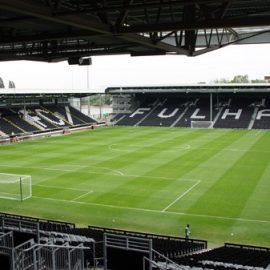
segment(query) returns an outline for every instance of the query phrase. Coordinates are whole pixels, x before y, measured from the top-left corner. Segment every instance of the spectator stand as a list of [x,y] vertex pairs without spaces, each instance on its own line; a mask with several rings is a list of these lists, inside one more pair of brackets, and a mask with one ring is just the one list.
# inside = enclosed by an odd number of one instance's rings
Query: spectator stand
[[[41,219],[4,213],[0,213],[0,254],[1,266],[6,265],[8,269],[31,269],[30,265],[36,265],[37,269],[41,269],[46,266],[50,269],[67,269],[67,264],[56,264],[51,268],[51,260],[53,255],[55,261],[67,262],[80,270],[87,266],[97,267],[103,265],[105,269],[117,270],[160,269],[183,269],[187,270],[196,269],[204,270],[208,269],[217,270],[259,270],[268,269],[270,265],[270,248],[256,246],[242,245],[227,243],[224,246],[207,251],[207,242],[193,239],[187,240],[183,238],[113,229],[93,226],[86,228],[78,228],[72,223]],[[25,264],[29,268],[23,268]],[[24,258],[23,262],[20,258]],[[75,258],[79,258],[76,262]]]
[[[116,115],[112,120],[114,125],[141,126],[185,127],[190,127],[191,121],[208,121],[213,122],[215,128],[259,129],[270,129],[270,93],[270,84],[265,85],[245,84],[238,85],[223,84],[221,85],[190,85],[150,87],[116,87],[106,89],[106,93],[113,95],[113,115]],[[132,94],[134,98],[129,100],[129,110],[122,110],[123,104],[116,102],[120,97],[129,96]]]
[[71,269],[82,270],[89,266],[95,259],[89,257],[93,255],[94,240],[74,235],[55,233],[52,231],[45,231],[40,229],[42,226],[44,229],[44,224],[53,226],[46,226],[46,228],[54,228],[73,227],[73,224],[42,220],[20,216],[1,213],[0,220],[0,253],[1,269],[6,270],[6,269],[10,270],[49,269],[54,270]]
[[60,105],[47,106],[29,105],[20,105],[22,106],[17,105],[13,108],[7,107],[0,107],[0,136],[12,136],[12,142],[15,135],[38,134],[46,132],[56,131],[60,130],[64,133],[66,133],[62,131],[68,128],[72,129],[81,128],[87,128],[92,126],[93,124],[98,125],[97,121],[85,115],[71,106],[67,105],[63,107],[60,103]]

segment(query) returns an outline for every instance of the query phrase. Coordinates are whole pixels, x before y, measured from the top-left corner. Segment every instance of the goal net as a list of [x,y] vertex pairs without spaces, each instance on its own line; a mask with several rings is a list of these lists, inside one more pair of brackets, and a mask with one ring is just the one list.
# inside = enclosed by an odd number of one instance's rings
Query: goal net
[[212,121],[191,121],[191,128],[213,128],[214,122]]
[[9,174],[0,173],[0,198],[3,198],[15,200],[20,200],[22,201],[32,197],[32,181],[31,176],[27,175],[23,175]]

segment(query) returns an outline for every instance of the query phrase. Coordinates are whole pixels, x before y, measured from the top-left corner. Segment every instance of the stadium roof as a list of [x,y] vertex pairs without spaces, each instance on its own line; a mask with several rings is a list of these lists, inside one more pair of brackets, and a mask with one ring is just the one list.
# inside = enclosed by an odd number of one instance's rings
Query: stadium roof
[[250,84],[230,84],[187,84],[176,86],[137,86],[131,87],[133,86],[127,87],[109,87],[104,91],[108,94],[134,94],[143,93],[141,94],[150,93],[248,93],[248,92],[252,93],[265,92],[270,93],[270,83]]
[[66,60],[72,57],[82,57],[99,55],[122,54],[130,54],[134,56],[145,55],[180,54],[190,56],[194,56],[214,50],[230,44],[241,43],[264,43],[270,41],[270,1],[262,0],[166,0],[7,0],[0,0],[0,61],[15,60],[31,60],[52,62]]
[[[270,93],[270,83],[262,83],[258,84],[186,84],[174,86],[172,85],[163,86],[165,85],[157,86],[136,86],[114,87],[109,87],[105,89],[105,94],[147,94],[154,93],[152,94],[163,93]],[[0,88],[0,99],[11,98],[17,99],[30,98],[37,98],[41,99],[50,97],[54,98],[69,97],[80,97],[78,98],[99,94],[104,94],[104,90],[98,90],[94,91],[86,88],[84,89],[25,89],[9,88],[11,89]]]
[[35,89],[24,89],[10,88],[8,89],[0,88],[0,99],[6,98],[9,97],[17,99],[17,98],[32,97],[36,98],[53,97],[83,97],[98,94],[104,94],[104,92],[102,91],[95,91],[88,89]]

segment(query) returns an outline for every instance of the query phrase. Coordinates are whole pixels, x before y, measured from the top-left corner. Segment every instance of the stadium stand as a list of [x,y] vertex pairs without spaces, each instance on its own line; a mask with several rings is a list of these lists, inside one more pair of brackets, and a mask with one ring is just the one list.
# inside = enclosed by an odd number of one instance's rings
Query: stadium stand
[[114,124],[117,124],[120,120],[124,119],[127,115],[124,113],[119,113],[115,115],[114,115],[112,119],[111,118],[111,122]]
[[39,228],[42,230],[47,231],[56,231],[60,230],[76,228],[74,223],[57,221],[53,220],[43,219],[26,216],[17,215],[15,214],[11,214],[0,212],[0,217],[3,218],[8,218],[13,219],[19,221],[25,221],[37,223],[39,224]]
[[152,239],[153,243],[153,248],[166,256],[170,258],[176,256],[182,255],[208,248],[207,247],[207,242],[205,241],[192,239],[186,242],[186,239],[178,237],[172,237],[161,235],[150,234],[144,233],[134,232],[122,230],[103,228],[91,226],[88,227],[90,235],[94,238],[98,240],[102,240],[104,233],[109,233],[121,235],[128,235],[128,236]]
[[42,106],[32,106],[22,107],[0,108],[0,130],[3,134],[10,135],[17,135],[27,133],[37,133],[48,130],[53,130],[86,125],[93,124],[97,122],[95,120],[85,115],[76,109],[69,105],[65,105],[59,104],[60,105]]
[[85,123],[83,124],[87,124],[91,123],[96,122],[95,120],[89,117],[84,114],[83,114],[79,111],[73,107],[72,106],[68,106],[69,109],[71,114],[74,118],[79,119],[83,122]]
[[71,125],[64,121],[64,120],[61,116],[54,114],[48,110],[43,107],[39,106],[40,107],[35,107],[31,109],[35,112],[35,113],[41,120],[44,123],[48,126],[51,126],[55,128],[60,127],[70,126]]
[[245,129],[248,128],[252,118],[252,116],[254,112],[254,107],[251,106],[252,102],[252,100],[248,98],[232,98],[234,99],[229,99],[229,101],[222,106],[222,115],[215,124],[215,126],[213,127],[220,128],[241,128]]
[[[47,228],[73,227],[73,224],[64,223],[18,216],[1,213],[0,216],[0,261],[1,269],[5,270],[48,269],[56,270],[59,269],[75,269],[79,270],[86,269],[93,260],[93,253],[95,242],[93,239],[76,235],[59,233],[49,230],[43,230]],[[50,224],[50,226],[43,226],[46,225]]]
[[[78,270],[94,268],[98,266],[104,269],[118,270],[153,269],[218,270],[258,270],[269,269],[270,263],[270,248],[226,243],[224,246],[209,250],[206,241],[192,239],[188,240],[182,238],[121,230],[91,226],[87,228],[76,228],[75,224],[3,213],[0,213],[0,260],[1,270],[26,269],[74,269]],[[52,257],[55,264],[52,268]]]
[[204,269],[242,269],[240,270],[249,269],[254,269],[256,266],[256,269],[266,269],[270,264],[270,248],[266,248],[254,246],[231,244],[227,243],[222,247],[216,248],[212,250],[175,259],[175,260],[179,265],[187,267],[187,266],[191,267],[195,266]]
[[[74,114],[71,114],[70,110],[70,106],[64,106],[60,105],[56,106],[57,105],[53,105],[49,106],[44,106],[45,108],[53,114],[57,115],[63,119],[68,123],[71,125],[81,125],[87,123],[84,121],[79,117],[74,116]],[[94,120],[93,121],[94,123]]]
[[116,123],[119,125],[139,125],[139,122],[143,121],[145,116],[149,114],[159,106],[160,106],[161,102],[159,98],[152,97],[148,97],[148,98],[143,99],[139,108],[137,108],[133,113],[125,115],[128,117],[123,118]]
[[166,98],[165,102],[161,103],[159,103],[159,106],[155,108],[155,110],[140,124],[143,126],[173,126],[178,122],[177,120],[181,118],[181,116],[185,111],[187,108],[187,104],[193,102],[193,100],[188,100],[177,98]]
[[[229,95],[225,93],[217,95],[212,99],[212,104],[210,105],[209,95],[194,93],[190,94],[176,93],[171,93],[163,94],[157,93],[155,94],[149,94],[145,95],[137,94],[137,100],[136,104],[140,104],[130,113],[123,113],[117,114],[113,120],[114,125],[147,126],[184,127],[191,127],[191,122],[194,121],[198,122],[203,121],[213,121],[213,128],[229,128],[252,129],[270,129],[270,104],[269,97],[265,94],[239,94]],[[212,105],[212,113],[209,112]]]
[[11,109],[6,109],[2,108],[1,111],[1,117],[5,119],[11,123],[18,129],[22,132],[33,132],[37,130],[38,129],[34,126],[23,120],[22,117],[19,112]]
[[[184,113],[182,118],[179,119],[175,126],[182,127],[190,127],[191,125],[191,121],[209,121],[210,119],[209,103],[209,99],[205,99],[197,98],[192,101],[189,101],[184,104],[186,109],[185,113]],[[215,113],[214,116],[215,118]]]
[[9,121],[4,118],[1,117],[0,120],[0,124],[1,130],[4,134],[9,135],[16,134],[20,134],[24,132],[20,129],[11,124]]
[[268,119],[270,115],[270,100],[268,99],[262,99],[262,101],[261,102],[253,103],[252,105],[255,109],[257,113],[257,117],[254,116],[253,118],[254,122],[253,128],[258,129],[270,129],[270,122]]
[[[126,238],[130,238],[143,241],[151,241],[151,247],[153,251],[158,253],[168,259],[199,251],[207,248],[207,241],[191,239],[188,242],[186,239],[179,237],[171,237],[167,236],[121,230],[91,226],[87,228],[79,228],[65,229],[62,231],[72,234],[80,235],[95,239],[96,243],[96,248],[95,252],[97,261],[103,260],[104,256],[104,247],[102,243],[104,244],[105,235],[109,234],[114,236],[118,239],[117,244],[123,236],[126,240]],[[142,259],[141,252],[137,250],[129,251],[128,250],[122,251],[116,250],[110,247],[109,247],[107,252],[108,260],[110,267],[118,270],[123,269],[141,269],[142,265]],[[119,257],[122,258],[119,262]]]

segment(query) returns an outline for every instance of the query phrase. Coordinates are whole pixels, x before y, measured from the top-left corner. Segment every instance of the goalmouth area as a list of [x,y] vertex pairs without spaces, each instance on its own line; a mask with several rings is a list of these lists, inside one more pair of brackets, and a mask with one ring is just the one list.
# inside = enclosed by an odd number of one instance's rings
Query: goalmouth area
[[0,187],[1,185],[0,192],[0,198],[4,198],[12,200],[18,200],[23,201],[32,197],[32,180],[30,175],[22,175],[12,174],[0,173]]
[[[0,146],[0,174],[32,175],[32,197],[22,202],[0,198],[0,211],[43,218],[72,222],[78,225],[94,225],[170,235],[184,236],[184,228],[187,223],[191,225],[191,237],[208,240],[213,245],[229,242],[256,245],[269,246],[270,240],[270,198],[269,194],[270,186],[269,178],[270,174],[270,132],[257,130],[201,129],[130,127],[111,127],[76,133],[65,136],[41,139]],[[4,184],[0,180],[1,190]]]

